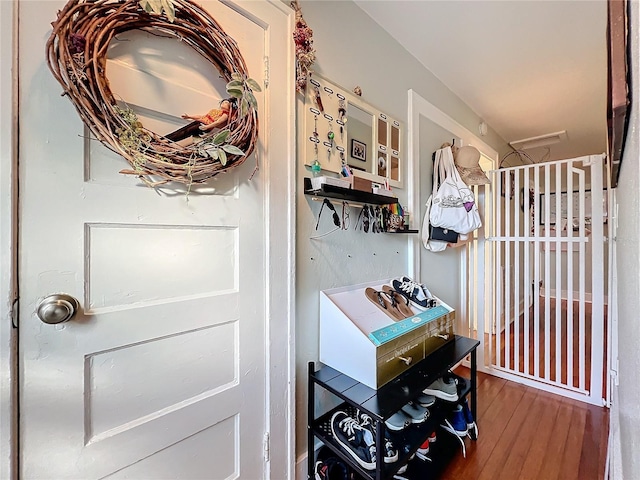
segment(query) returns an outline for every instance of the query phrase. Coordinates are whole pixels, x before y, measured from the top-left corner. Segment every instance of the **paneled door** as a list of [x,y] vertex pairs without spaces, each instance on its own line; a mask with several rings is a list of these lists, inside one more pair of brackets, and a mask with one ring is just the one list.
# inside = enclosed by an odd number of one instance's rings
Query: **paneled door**
[[[264,444],[268,429],[269,305],[274,286],[270,284],[268,194],[267,169],[255,171],[255,153],[240,167],[196,188],[168,185],[152,190],[137,179],[117,173],[129,165],[92,138],[45,64],[44,45],[62,1],[20,1],[20,204],[19,271],[21,304],[19,324],[20,474],[22,479],[262,479],[268,475]],[[107,73],[113,93],[138,114],[144,126],[162,135],[182,124],[181,113],[204,114],[227,95],[218,70],[178,40],[131,31],[111,42]],[[238,44],[250,73],[264,88],[258,95],[261,139],[257,149],[261,164],[286,158],[278,141],[267,142],[271,131],[287,132],[286,116],[270,114],[270,105],[285,101],[286,90],[268,89],[267,55],[272,64],[286,65],[287,48],[272,52],[271,38],[288,24],[283,10],[267,2],[199,2]],[[38,306],[52,294],[65,294],[78,300],[78,313],[71,321],[55,325],[43,323],[36,314]]]

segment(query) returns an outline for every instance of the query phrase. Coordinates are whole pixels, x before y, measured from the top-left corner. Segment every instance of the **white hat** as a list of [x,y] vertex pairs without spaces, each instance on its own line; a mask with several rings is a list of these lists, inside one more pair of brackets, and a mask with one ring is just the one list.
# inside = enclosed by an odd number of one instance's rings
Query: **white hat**
[[454,154],[454,162],[459,173],[465,184],[470,185],[480,185],[490,183],[490,181],[479,165],[480,153],[474,146],[462,146]]

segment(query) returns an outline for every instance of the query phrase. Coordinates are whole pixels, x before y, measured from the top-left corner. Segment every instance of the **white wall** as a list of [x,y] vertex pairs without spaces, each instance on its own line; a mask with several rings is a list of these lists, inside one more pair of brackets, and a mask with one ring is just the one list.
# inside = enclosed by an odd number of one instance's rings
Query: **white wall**
[[640,69],[638,30],[640,19],[638,2],[630,2],[632,14],[630,19],[631,31],[631,45],[632,99],[630,125],[621,167],[617,193],[619,204],[619,217],[616,244],[617,253],[618,299],[618,320],[619,371],[618,406],[619,418],[611,417],[612,429],[619,424],[622,465],[622,477],[618,471],[614,478],[636,479],[640,477],[640,456],[637,449],[640,444],[640,410],[637,405],[640,398],[640,347],[640,319],[638,315],[640,311],[640,157],[639,149],[640,143],[638,91],[640,93],[639,67]]
[[[314,46],[317,51],[316,71],[324,77],[349,90],[358,85],[362,88],[364,100],[407,124],[408,89],[412,89],[471,131],[476,131],[480,120],[469,108],[351,1],[302,1],[303,16],[314,32]],[[366,234],[360,231],[339,231],[317,240],[308,239],[315,234],[315,225],[320,204],[303,195],[302,178],[309,175],[302,165],[303,159],[298,157],[296,292],[296,377],[296,415],[297,453],[303,458],[307,449],[307,361],[318,361],[319,292],[324,289],[403,275],[408,272],[408,246],[410,241],[404,235]],[[430,269],[429,275],[435,280],[444,272],[457,272],[457,261],[453,258],[450,268],[445,260]],[[504,145],[502,141],[491,130],[489,135],[482,138],[491,145]],[[330,216],[324,212],[319,232],[325,232],[332,227]],[[441,285],[430,281],[429,286],[436,294],[440,293]],[[402,202],[406,202],[406,191],[398,190]],[[354,208],[351,214],[353,224],[358,211]],[[405,131],[401,142],[407,146],[407,136]],[[301,117],[301,99],[298,103],[298,117]],[[412,226],[418,225],[417,214]]]
[[9,479],[11,464],[10,458],[11,424],[11,410],[10,385],[11,381],[10,354],[13,343],[10,315],[11,295],[11,260],[12,256],[11,241],[12,236],[11,203],[12,149],[11,145],[12,131],[12,71],[9,67],[12,63],[12,18],[13,2],[0,1],[0,63],[1,67],[0,72],[0,478]]

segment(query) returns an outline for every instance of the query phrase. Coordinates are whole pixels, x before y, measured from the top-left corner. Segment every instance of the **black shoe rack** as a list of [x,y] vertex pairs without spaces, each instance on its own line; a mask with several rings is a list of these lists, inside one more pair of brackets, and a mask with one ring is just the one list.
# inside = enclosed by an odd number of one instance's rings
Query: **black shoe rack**
[[[308,479],[314,479],[315,457],[314,453],[317,439],[329,448],[350,467],[357,477],[374,480],[392,479],[435,430],[438,440],[430,445],[429,461],[412,460],[402,477],[421,480],[437,478],[460,446],[457,439],[439,427],[457,403],[468,395],[470,399],[470,409],[477,423],[477,401],[476,388],[477,365],[476,352],[479,341],[457,335],[454,340],[446,344],[397,378],[376,391],[328,366],[317,369],[313,361],[309,363],[308,394]],[[439,400],[429,409],[430,415],[425,422],[412,425],[398,432],[386,429],[383,422],[420,394],[428,385],[446,373],[468,355],[471,360],[471,376],[468,380],[458,377],[458,402],[446,402]],[[331,429],[331,419],[334,413],[340,410],[355,418],[356,410],[366,413],[374,420],[376,443],[376,467],[373,471],[362,468],[334,438]],[[392,463],[384,463],[384,429],[398,451],[399,459]],[[324,404],[334,405],[327,411],[317,413],[316,400],[321,397]]]

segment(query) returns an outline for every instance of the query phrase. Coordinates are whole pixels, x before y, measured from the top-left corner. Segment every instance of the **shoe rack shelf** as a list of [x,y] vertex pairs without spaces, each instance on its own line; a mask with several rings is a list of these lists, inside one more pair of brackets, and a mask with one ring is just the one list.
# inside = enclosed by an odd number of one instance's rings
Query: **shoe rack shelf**
[[[391,479],[405,465],[420,446],[440,424],[455,404],[438,400],[429,410],[430,416],[424,423],[412,425],[398,432],[386,430],[398,452],[398,460],[392,463],[384,463],[384,438],[385,430],[383,422],[420,394],[426,387],[453,367],[468,355],[471,355],[471,379],[459,378],[459,398],[471,396],[471,412],[477,422],[476,405],[477,365],[476,350],[480,342],[476,340],[456,335],[454,339],[437,350],[400,376],[377,390],[371,388],[325,365],[316,371],[314,362],[309,362],[308,403],[308,442],[309,448],[308,479],[314,479],[314,447],[316,438],[329,448],[363,478],[374,480]],[[367,413],[378,426],[376,433],[377,457],[375,470],[364,469],[343,449],[333,436],[331,429],[331,419],[334,413],[340,410],[355,418],[356,410]],[[421,479],[436,478],[459,446],[456,442],[447,442],[446,434],[440,432],[437,442],[431,444],[431,462],[425,462],[416,469],[410,468],[402,477],[411,478],[412,469]],[[320,415],[316,415],[316,397],[321,388],[343,401],[338,406]]]

